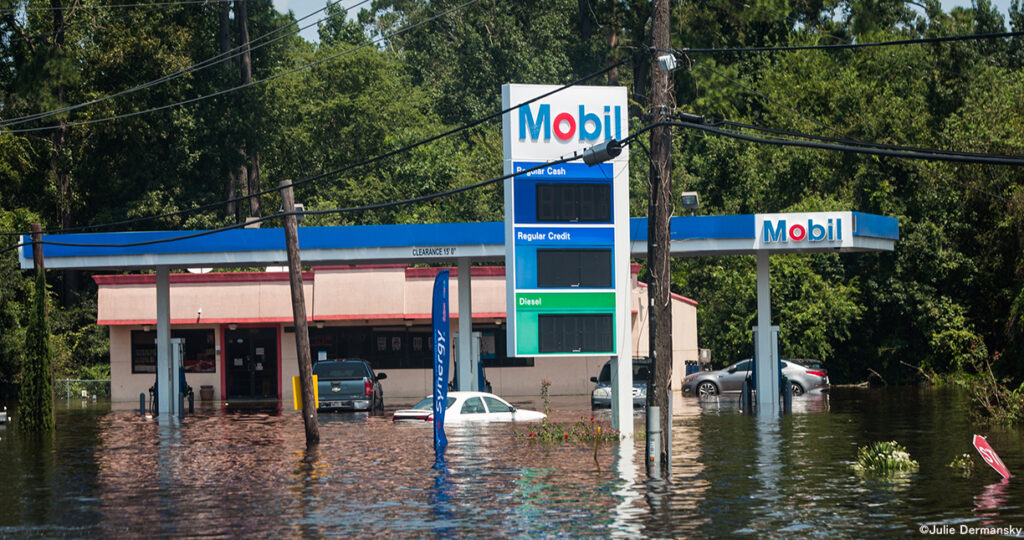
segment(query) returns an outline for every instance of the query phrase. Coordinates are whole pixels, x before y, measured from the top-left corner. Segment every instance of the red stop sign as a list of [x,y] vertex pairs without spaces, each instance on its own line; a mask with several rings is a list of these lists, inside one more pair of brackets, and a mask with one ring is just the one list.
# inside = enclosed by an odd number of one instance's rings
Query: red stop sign
[[973,444],[985,461],[987,463],[1006,479],[1012,477],[1008,469],[996,453],[990,446],[985,438],[979,435],[974,435]]

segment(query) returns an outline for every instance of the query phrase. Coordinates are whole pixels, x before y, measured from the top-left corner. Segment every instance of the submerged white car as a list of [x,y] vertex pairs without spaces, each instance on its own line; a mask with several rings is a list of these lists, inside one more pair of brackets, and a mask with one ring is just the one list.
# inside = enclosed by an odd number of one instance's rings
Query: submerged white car
[[[446,402],[445,423],[481,422],[538,421],[546,417],[545,413],[529,410],[519,409],[493,394],[482,392],[453,391],[448,393]],[[393,421],[413,420],[426,421],[433,421],[433,396],[428,396],[411,408],[395,411]]]

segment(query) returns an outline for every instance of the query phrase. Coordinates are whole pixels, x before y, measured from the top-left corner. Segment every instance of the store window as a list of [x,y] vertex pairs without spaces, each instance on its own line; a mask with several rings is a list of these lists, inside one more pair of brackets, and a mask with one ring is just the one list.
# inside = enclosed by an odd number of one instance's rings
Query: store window
[[[197,329],[193,330],[172,330],[171,337],[185,340],[184,347],[183,363],[186,373],[211,373],[216,371],[216,357],[215,334],[213,329]],[[131,334],[131,351],[132,373],[155,373],[157,362],[156,331],[149,331],[133,330]]]
[[[322,359],[360,358],[369,361],[374,370],[401,369],[433,369],[430,328],[426,326],[406,327],[338,327],[310,328],[311,358],[315,361]],[[505,330],[496,326],[481,326],[473,329],[481,333],[481,360],[485,367],[524,367],[533,366],[533,358],[506,357]]]

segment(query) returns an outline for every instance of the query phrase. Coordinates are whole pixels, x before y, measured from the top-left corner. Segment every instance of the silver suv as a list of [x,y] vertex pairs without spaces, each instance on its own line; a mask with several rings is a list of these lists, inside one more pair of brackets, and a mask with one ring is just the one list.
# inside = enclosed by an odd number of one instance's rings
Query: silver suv
[[[633,373],[633,385],[632,394],[634,407],[642,407],[646,404],[647,384],[651,374],[652,366],[649,360],[645,359],[634,359],[632,367]],[[611,408],[611,360],[604,364],[598,377],[591,377],[590,381],[596,384],[591,396],[591,402],[592,408]]]

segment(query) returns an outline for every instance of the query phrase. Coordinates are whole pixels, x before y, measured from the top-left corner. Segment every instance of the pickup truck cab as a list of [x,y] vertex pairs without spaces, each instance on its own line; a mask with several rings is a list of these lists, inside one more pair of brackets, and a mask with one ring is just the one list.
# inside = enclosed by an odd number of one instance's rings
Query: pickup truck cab
[[375,373],[367,361],[360,359],[345,359],[341,360],[329,360],[317,362],[313,367],[313,373],[318,378],[318,411],[337,410],[383,410],[383,392],[379,381],[386,378],[386,373]]

